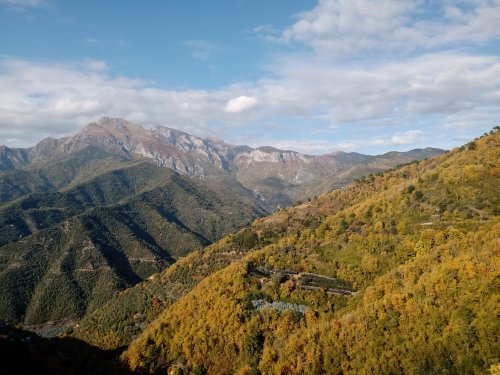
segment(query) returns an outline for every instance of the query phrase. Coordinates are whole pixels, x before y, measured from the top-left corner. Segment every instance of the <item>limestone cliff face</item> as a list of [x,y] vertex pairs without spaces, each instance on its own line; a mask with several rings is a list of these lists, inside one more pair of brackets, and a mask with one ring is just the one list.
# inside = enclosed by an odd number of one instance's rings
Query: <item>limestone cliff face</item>
[[236,164],[242,165],[247,164],[251,164],[257,162],[286,163],[300,160],[307,162],[314,159],[314,157],[301,154],[297,152],[291,151],[284,151],[280,150],[270,147],[261,147],[247,152],[243,152],[237,155],[235,159]]

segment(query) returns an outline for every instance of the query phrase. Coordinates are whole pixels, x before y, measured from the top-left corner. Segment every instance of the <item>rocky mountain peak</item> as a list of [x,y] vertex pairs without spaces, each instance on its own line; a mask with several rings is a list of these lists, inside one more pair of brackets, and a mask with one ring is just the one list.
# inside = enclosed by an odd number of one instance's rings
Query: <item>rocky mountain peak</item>
[[83,128],[82,133],[89,135],[99,135],[101,136],[105,134],[120,138],[127,135],[130,136],[143,136],[150,132],[140,126],[133,123],[120,118],[102,117],[98,122],[90,124]]
[[121,118],[116,118],[110,117],[104,116],[106,117],[103,117],[97,122],[99,125],[113,127],[118,127],[125,128],[129,125],[132,124],[126,120]]

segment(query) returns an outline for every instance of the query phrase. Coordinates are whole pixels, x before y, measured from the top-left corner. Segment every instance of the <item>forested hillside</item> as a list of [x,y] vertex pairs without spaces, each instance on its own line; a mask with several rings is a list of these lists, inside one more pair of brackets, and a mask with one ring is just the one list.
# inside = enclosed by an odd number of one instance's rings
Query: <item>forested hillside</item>
[[[365,177],[348,187],[257,221],[249,228],[187,258],[154,279],[120,295],[122,302],[139,298],[141,289],[147,290],[137,311],[126,307],[128,313],[149,315],[146,322],[158,316],[130,345],[122,357],[135,371],[152,372],[170,371],[221,373],[435,373],[485,373],[499,358],[499,239],[500,227],[499,176],[500,136],[496,129],[489,134],[441,156],[407,165],[379,176]],[[120,329],[107,326],[109,337],[122,344]],[[107,316],[93,316],[95,322],[107,322]],[[133,314],[122,328],[126,336]],[[112,300],[103,313],[114,311]],[[101,333],[102,326],[95,331],[94,342]],[[90,323],[86,335],[92,336]],[[112,340],[101,345],[114,345]],[[156,292],[150,285],[160,286]],[[164,297],[171,291],[171,299]]]
[[109,170],[118,168],[119,164],[127,160],[123,157],[118,155],[114,155],[94,147],[86,147],[79,151],[71,154],[63,154],[57,153],[47,160],[40,160],[18,169],[5,169],[0,172],[0,202],[6,202],[31,193],[53,192],[76,185]]
[[[98,168],[90,175],[86,162],[74,168],[75,158],[71,158],[62,168],[76,171],[59,191],[31,193],[3,204],[0,208],[0,319],[29,325],[73,321],[105,303],[119,291],[134,285],[154,273],[159,272],[183,255],[209,244],[264,215],[265,211],[243,191],[241,195],[236,188],[221,186],[215,187],[193,181],[168,169],[155,166],[147,162],[101,161],[102,170]],[[41,169],[46,179],[50,169]],[[52,175],[52,187],[56,178]]]

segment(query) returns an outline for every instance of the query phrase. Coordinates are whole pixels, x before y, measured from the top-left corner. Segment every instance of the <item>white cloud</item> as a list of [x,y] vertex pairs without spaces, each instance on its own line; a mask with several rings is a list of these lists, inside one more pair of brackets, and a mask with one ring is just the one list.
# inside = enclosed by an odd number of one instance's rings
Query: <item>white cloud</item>
[[410,51],[416,48],[429,49],[466,41],[481,43],[500,37],[500,2],[496,0],[477,1],[473,0],[433,2],[422,1],[370,0],[321,0],[312,10],[296,14],[296,22],[279,34],[269,26],[256,28],[255,31],[266,40],[284,43],[298,42],[312,48],[319,54],[329,54],[335,56],[341,56],[355,54],[361,51]]
[[104,116],[113,116],[126,118],[144,125],[155,124],[170,126],[199,135],[213,135],[219,133],[213,128],[208,127],[212,121],[217,121],[220,126],[237,127],[257,117],[246,114],[244,118],[238,117],[239,112],[248,110],[257,105],[257,99],[252,96],[238,96],[241,91],[251,92],[257,90],[242,84],[237,84],[211,91],[203,90],[168,90],[155,87],[143,80],[111,76],[109,67],[104,62],[91,60],[71,64],[45,63],[15,59],[0,59],[0,144],[5,144],[7,139],[17,139],[34,144],[43,137],[50,135],[56,137],[75,133],[81,127]]
[[46,4],[48,2],[45,0],[0,0],[0,4],[3,4],[11,6],[28,7],[38,7]]
[[422,131],[416,130],[410,130],[403,132],[399,132],[395,134],[391,137],[390,144],[398,145],[402,145],[413,144],[422,137]]
[[[5,139],[7,134],[12,134],[11,138],[23,138],[36,142],[45,134],[56,136],[73,133],[80,127],[105,115],[142,119],[148,122],[190,124],[194,126],[201,126],[205,120],[201,113],[211,113],[210,107],[220,108],[227,99],[214,97],[208,99],[209,93],[202,91],[190,91],[176,92],[148,87],[145,81],[108,75],[105,64],[97,61],[85,62],[81,64],[63,64],[41,63],[19,60],[3,60],[0,65],[0,139]],[[189,113],[179,110],[182,104],[188,101],[193,104]]]
[[[98,60],[72,64],[41,63],[22,60],[0,60],[0,139],[21,139],[34,143],[46,135],[58,136],[72,134],[82,126],[103,116],[125,117],[143,124],[160,124],[177,128],[199,135],[230,134],[226,141],[233,142],[237,137],[237,129],[249,124],[256,133],[266,133],[265,123],[280,123],[286,130],[290,119],[297,125],[289,131],[308,132],[309,126],[316,130],[334,128],[336,133],[355,126],[360,131],[381,128],[405,126],[430,118],[435,126],[457,126],[473,135],[474,128],[497,123],[500,116],[500,58],[491,56],[475,56],[457,53],[435,53],[378,65],[356,67],[333,65],[313,57],[288,58],[277,62],[271,67],[274,78],[267,78],[254,82],[236,84],[214,90],[168,90],[155,87],[143,80],[112,76],[108,65]],[[328,144],[319,142],[316,149],[311,145],[297,149],[315,153],[320,149],[328,149]],[[244,142],[249,143],[260,139],[258,135],[249,135]],[[391,145],[389,138],[378,145]],[[394,141],[401,141],[403,135],[395,135]],[[425,124],[418,127],[425,133]],[[328,140],[329,144],[336,145],[336,141]],[[288,131],[281,132],[289,136]]]
[[240,96],[231,99],[227,102],[223,110],[228,113],[237,113],[241,112],[246,111],[254,107],[258,104],[258,99],[255,97],[244,96]]
[[416,2],[401,2],[382,0],[375,3],[371,1],[331,0],[320,0],[318,5],[313,9],[298,15],[298,19],[291,27],[284,30],[280,38],[285,41],[296,41],[304,43],[316,49],[327,50],[344,53],[360,48],[374,47],[382,41],[377,41],[376,35],[393,33],[397,29],[404,25],[405,20],[401,15],[415,8]]
[[455,113],[464,113],[488,110],[500,114],[499,97],[494,94],[500,90],[500,58],[491,56],[476,56],[458,53],[434,53],[413,58],[402,59],[376,65],[354,66],[336,65],[314,57],[287,58],[276,62],[271,68],[273,73],[278,76],[277,80],[263,83],[264,94],[260,94],[263,103],[274,103],[277,108],[278,103],[296,112],[301,107],[304,114],[317,115],[329,120],[331,125],[338,126],[344,124],[364,122],[379,123],[407,124],[413,122],[417,117],[428,115],[443,116],[451,111]]
[[378,146],[390,146],[391,149],[397,148],[398,150],[401,146],[405,146],[404,149],[420,147],[418,146],[423,142],[429,141],[421,130],[410,130],[402,132],[397,132],[393,134],[380,137],[367,137],[345,140],[331,145],[329,150],[358,151],[362,152],[367,149]]

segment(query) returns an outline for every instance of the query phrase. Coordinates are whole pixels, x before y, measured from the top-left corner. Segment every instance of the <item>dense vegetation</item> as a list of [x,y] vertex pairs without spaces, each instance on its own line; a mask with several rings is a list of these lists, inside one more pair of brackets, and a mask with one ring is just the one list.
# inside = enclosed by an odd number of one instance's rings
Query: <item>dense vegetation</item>
[[161,274],[153,275],[143,282],[120,293],[104,305],[84,317],[75,329],[74,336],[105,349],[113,349],[127,345],[153,320],[165,309],[189,291],[204,278],[241,258],[258,244],[254,242],[252,230],[244,229],[236,234],[232,235],[205,249],[196,251],[180,259]]
[[106,171],[119,167],[119,164],[127,160],[123,157],[104,152],[104,151],[94,147],[87,147],[77,152],[62,155],[56,154],[47,160],[43,159],[37,162],[30,164],[23,169],[16,169],[12,170],[6,169],[0,171],[0,202],[5,202],[31,193],[57,191],[69,186],[74,186]]
[[[500,358],[498,307],[500,268],[498,234],[500,230],[499,174],[500,136],[497,130],[445,155],[404,166],[378,176],[369,176],[348,187],[257,221],[251,227],[185,259],[150,282],[143,283],[119,297],[126,301],[129,294],[135,298],[150,285],[158,285],[164,294],[173,291],[170,301],[162,305],[154,290],[147,293],[137,313],[157,317],[130,345],[122,357],[134,371],[151,372],[236,373],[485,373]],[[327,293],[326,287],[307,291],[293,281],[280,278],[259,279],[252,270],[256,268],[325,275],[357,291],[352,297]],[[107,327],[117,341],[122,343],[119,328]],[[107,321],[107,316],[93,316],[95,322]],[[175,280],[172,286],[161,280]],[[86,336],[92,336],[89,324]],[[109,304],[105,312],[114,311]]]
[[[73,321],[105,303],[119,291],[134,285],[171,264],[178,258],[196,249],[207,245],[249,223],[265,213],[258,204],[236,190],[225,186],[214,187],[199,183],[165,168],[158,167],[146,162],[101,161],[103,168],[97,166],[94,175],[90,174],[91,163],[83,160],[87,154],[83,152],[61,161],[59,167],[64,175],[69,169],[71,177],[56,191],[30,193],[0,205],[0,319],[32,325],[56,321]],[[53,167],[41,168],[46,178]],[[52,183],[58,178],[52,174]]]

